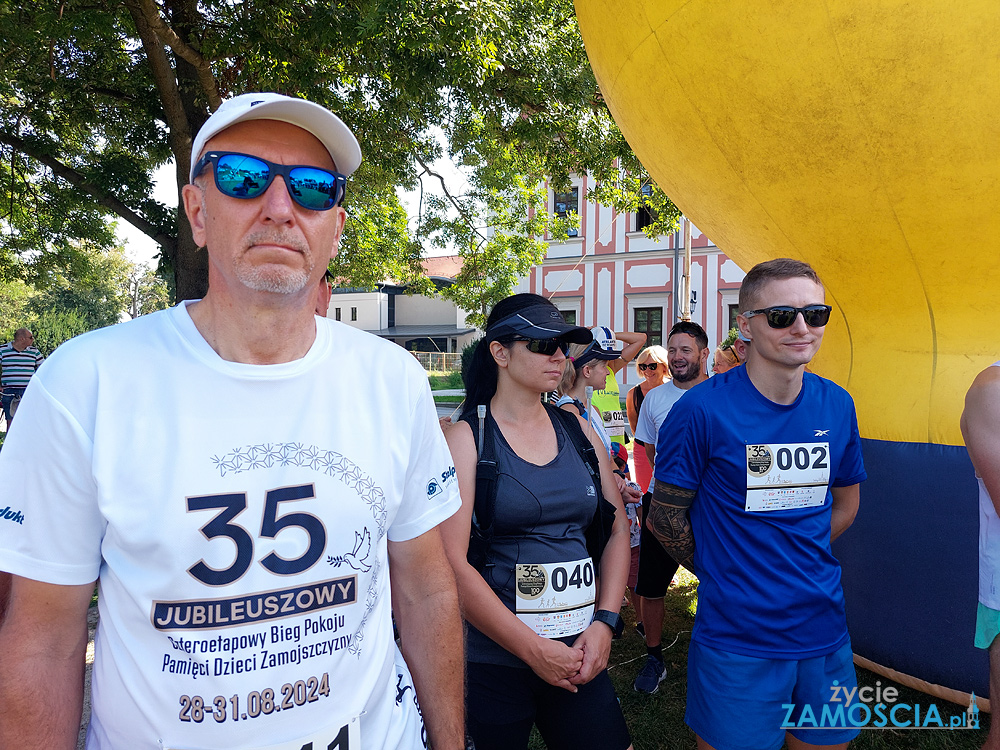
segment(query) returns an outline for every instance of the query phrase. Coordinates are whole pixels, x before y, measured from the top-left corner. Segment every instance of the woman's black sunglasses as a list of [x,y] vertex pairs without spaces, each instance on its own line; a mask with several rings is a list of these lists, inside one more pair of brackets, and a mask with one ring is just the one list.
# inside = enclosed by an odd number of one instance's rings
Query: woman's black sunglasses
[[803,315],[804,322],[810,327],[822,327],[828,324],[832,307],[825,305],[811,305],[801,308],[786,306],[775,306],[741,313],[747,318],[762,314],[766,316],[767,323],[771,328],[780,329],[788,328],[793,325],[799,312]]
[[243,199],[254,199],[264,194],[276,176],[282,176],[292,199],[299,205],[309,210],[324,211],[340,204],[344,197],[347,178],[342,174],[313,166],[276,164],[254,156],[233,152],[207,152],[195,166],[195,175],[200,175],[207,165],[212,165],[216,185],[220,192],[231,197]]
[[637,365],[637,366],[640,371],[651,370],[656,370],[660,364],[657,362],[651,362],[649,363],[641,363]]
[[546,356],[550,356],[560,349],[565,356],[568,352],[569,343],[560,338],[542,339],[515,338],[511,341],[524,341],[529,352],[537,353]]

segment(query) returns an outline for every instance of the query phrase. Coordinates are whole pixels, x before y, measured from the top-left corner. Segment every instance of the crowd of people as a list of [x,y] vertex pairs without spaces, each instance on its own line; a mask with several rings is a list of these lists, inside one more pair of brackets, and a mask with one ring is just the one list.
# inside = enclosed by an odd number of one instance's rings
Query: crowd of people
[[[194,140],[182,207],[210,265],[206,297],[68,341],[40,368],[26,330],[0,351],[6,417],[12,392],[24,400],[0,459],[5,508],[0,519],[0,632],[7,647],[0,650],[0,747],[73,747],[81,712],[87,610],[97,581],[101,622],[97,636],[88,749],[257,748],[261,750],[526,748],[534,726],[549,748],[625,750],[633,743],[607,670],[613,639],[623,636],[622,599],[628,591],[647,653],[633,683],[636,692],[654,694],[669,673],[661,642],[665,595],[679,565],[699,577],[699,601],[688,657],[685,718],[702,750],[845,748],[859,730],[851,725],[787,730],[787,705],[820,713],[836,684],[849,696],[856,683],[837,561],[830,544],[852,524],[866,476],[853,400],[843,388],[807,371],[831,315],[822,283],[810,265],[786,258],[760,263],[746,274],[739,296],[738,330],[710,356],[707,332],[690,320],[674,324],[662,345],[647,346],[645,334],[571,325],[548,299],[520,293],[495,304],[465,375],[466,399],[459,421],[439,427],[425,375],[413,358],[395,345],[324,318],[330,295],[327,267],[342,237],[346,180],[362,161],[358,142],[334,113],[305,100],[264,93],[233,97],[209,118]],[[994,511],[1000,451],[988,419],[1000,409],[1000,367],[983,374],[964,425],[983,484],[984,513]],[[994,645],[1000,620],[995,592],[981,611],[983,647]],[[621,401],[615,376],[634,358],[640,380]]]

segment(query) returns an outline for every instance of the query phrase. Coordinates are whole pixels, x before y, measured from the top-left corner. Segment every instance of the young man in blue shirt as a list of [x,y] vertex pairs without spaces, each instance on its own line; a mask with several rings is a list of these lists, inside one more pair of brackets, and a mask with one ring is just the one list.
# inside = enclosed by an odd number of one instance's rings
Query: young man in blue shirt
[[[856,686],[838,565],[829,544],[852,524],[859,505],[859,483],[865,479],[854,403],[843,388],[804,370],[819,348],[830,314],[821,282],[810,265],[782,258],[759,264],[747,274],[740,292],[739,330],[751,343],[746,366],[729,371],[688,392],[675,405],[659,430],[653,499],[647,525],[673,557],[700,577],[699,604],[689,655],[686,723],[697,733],[699,750],[777,750],[786,740],[790,749],[845,748],[859,730],[852,726],[787,729],[807,707],[817,718],[833,694],[832,685]],[[786,707],[796,706],[789,720]]]

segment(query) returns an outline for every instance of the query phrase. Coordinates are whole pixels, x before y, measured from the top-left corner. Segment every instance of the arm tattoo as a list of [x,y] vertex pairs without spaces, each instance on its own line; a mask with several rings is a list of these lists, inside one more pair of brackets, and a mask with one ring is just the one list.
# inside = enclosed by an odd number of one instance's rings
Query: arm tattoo
[[646,525],[670,556],[678,563],[694,573],[693,557],[695,545],[693,533],[689,518],[689,511],[697,492],[656,480]]

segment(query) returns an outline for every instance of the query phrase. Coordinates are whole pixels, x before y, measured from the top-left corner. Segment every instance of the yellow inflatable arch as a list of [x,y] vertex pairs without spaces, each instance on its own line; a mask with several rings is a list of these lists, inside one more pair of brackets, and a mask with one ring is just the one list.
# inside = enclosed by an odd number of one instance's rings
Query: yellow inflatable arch
[[[971,649],[976,599],[976,505],[958,424],[965,392],[977,372],[1000,357],[1000,20],[1000,2],[925,0],[576,0],[579,23],[598,82],[618,124],[642,162],[680,209],[745,269],[761,260],[782,256],[805,259],[818,270],[836,311],[813,369],[845,386],[856,400],[871,481],[863,485],[863,512],[841,549],[852,635],[878,661],[919,677],[983,695],[986,659]],[[886,643],[900,632],[858,634],[885,626],[899,632],[900,617],[881,619],[887,592],[900,595],[904,606],[929,612],[911,626],[923,655],[912,663]],[[941,552],[934,566],[958,565],[949,571],[953,592],[937,600],[931,568],[931,601],[920,601],[924,575],[912,558]],[[851,581],[853,567],[877,563],[899,573],[876,592]],[[942,623],[951,644],[935,668],[930,637]],[[944,535],[956,558],[935,544],[918,551],[917,545]],[[942,472],[962,486],[933,485]]]

